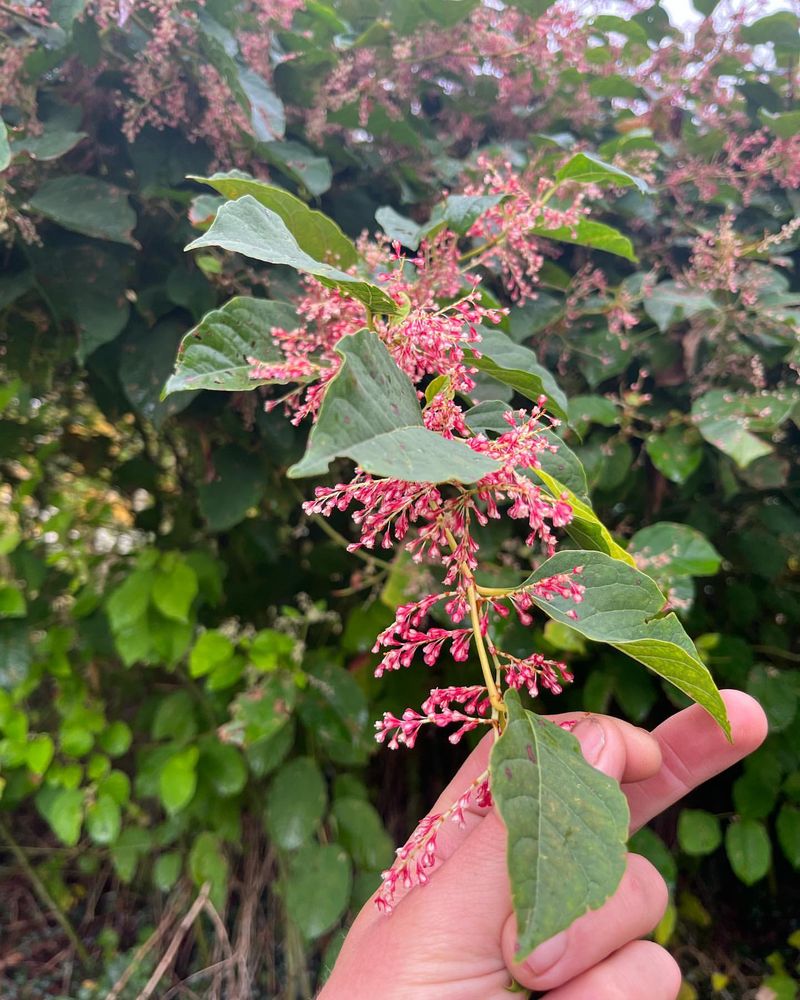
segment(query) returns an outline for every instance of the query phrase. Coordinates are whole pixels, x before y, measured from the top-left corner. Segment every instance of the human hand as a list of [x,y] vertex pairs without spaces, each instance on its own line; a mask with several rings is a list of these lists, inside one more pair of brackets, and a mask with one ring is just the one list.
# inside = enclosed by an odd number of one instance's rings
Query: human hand
[[[437,867],[428,886],[415,889],[399,900],[390,918],[379,913],[371,900],[364,906],[347,936],[333,972],[318,1000],[371,1000],[375,997],[422,1000],[508,1000],[511,977],[528,989],[549,991],[546,1000],[675,1000],[682,979],[675,960],[656,943],[638,940],[659,922],[667,902],[667,887],[654,867],[642,857],[629,853],[626,872],[616,893],[602,907],[579,918],[568,929],[537,948],[522,965],[515,964],[516,931],[506,870],[505,829],[494,810],[473,806],[466,812],[464,829],[449,822],[437,839]],[[573,731],[589,763],[619,781],[631,808],[631,833],[706,780],[736,763],[759,746],[768,731],[764,713],[753,699],[739,691],[723,692],[732,728],[733,744],[728,743],[717,724],[697,705],[676,714],[650,734],[627,723],[602,716],[583,715]],[[471,754],[431,811],[447,809],[487,766],[492,737],[487,737]],[[552,716],[557,722],[577,716]]]

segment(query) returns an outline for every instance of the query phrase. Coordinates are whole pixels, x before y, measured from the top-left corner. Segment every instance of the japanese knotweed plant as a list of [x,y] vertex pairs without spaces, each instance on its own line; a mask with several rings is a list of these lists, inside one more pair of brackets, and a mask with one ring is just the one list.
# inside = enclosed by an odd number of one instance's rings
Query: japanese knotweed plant
[[[728,731],[724,706],[708,670],[660,590],[600,523],[592,510],[581,464],[555,433],[569,413],[566,398],[532,352],[504,333],[508,312],[481,283],[500,274],[513,304],[535,295],[537,275],[554,240],[575,243],[634,258],[626,236],[588,218],[590,203],[604,187],[647,186],[618,169],[580,152],[549,177],[517,176],[508,164],[482,163],[483,177],[460,195],[449,195],[422,227],[384,209],[378,218],[388,235],[354,245],[330,219],[278,188],[235,172],[205,179],[225,199],[207,231],[190,248],[218,247],[300,272],[302,295],[293,303],[238,297],[208,315],[186,337],[165,393],[201,388],[239,391],[272,384],[266,406],[283,405],[294,422],[313,422],[304,457],[287,471],[291,478],[324,475],[335,459],[349,458],[356,466],[349,480],[318,487],[303,509],[319,517],[350,510],[359,534],[351,549],[403,549],[427,569],[428,592],[410,594],[390,626],[376,637],[377,675],[435,662],[443,655],[478,668],[459,685],[433,689],[420,707],[387,714],[375,724],[377,741],[412,748],[423,725],[449,729],[452,743],[481,727],[495,738],[488,769],[445,811],[425,816],[386,872],[374,902],[388,913],[403,894],[428,881],[437,866],[437,837],[445,822],[463,822],[465,809],[496,806],[508,830],[508,864],[522,956],[610,897],[623,874],[629,815],[620,787],[585,763],[573,735],[523,706],[543,688],[557,695],[572,678],[567,666],[534,651],[522,657],[503,648],[500,625],[512,614],[528,626],[539,613],[631,656],[696,700]],[[482,527],[502,517],[523,523],[534,571],[510,587],[485,586],[478,574]],[[487,385],[513,389],[522,408],[491,398]]]

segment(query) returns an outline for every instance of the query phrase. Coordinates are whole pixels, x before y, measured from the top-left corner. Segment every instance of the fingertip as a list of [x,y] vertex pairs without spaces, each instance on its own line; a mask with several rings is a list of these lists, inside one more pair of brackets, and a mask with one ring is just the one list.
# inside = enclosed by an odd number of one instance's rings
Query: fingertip
[[765,711],[757,700],[745,692],[735,689],[725,689],[720,692],[726,707],[731,727],[732,743],[739,749],[747,753],[751,752],[761,745],[768,734],[769,724]]
[[583,755],[589,764],[610,777],[621,780],[625,770],[627,755],[625,740],[619,727],[608,717],[596,715],[587,715],[579,721],[571,732],[580,744]]

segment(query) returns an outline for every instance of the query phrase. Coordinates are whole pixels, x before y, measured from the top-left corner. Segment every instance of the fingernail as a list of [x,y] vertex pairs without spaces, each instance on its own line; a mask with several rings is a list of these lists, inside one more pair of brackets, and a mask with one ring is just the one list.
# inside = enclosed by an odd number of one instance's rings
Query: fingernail
[[573,735],[579,740],[585,759],[591,764],[597,764],[605,744],[605,732],[602,725],[595,719],[591,717],[587,717],[579,722],[572,731]]
[[536,948],[524,963],[534,975],[541,975],[550,969],[559,961],[566,951],[568,940],[567,932],[563,931],[553,937]]

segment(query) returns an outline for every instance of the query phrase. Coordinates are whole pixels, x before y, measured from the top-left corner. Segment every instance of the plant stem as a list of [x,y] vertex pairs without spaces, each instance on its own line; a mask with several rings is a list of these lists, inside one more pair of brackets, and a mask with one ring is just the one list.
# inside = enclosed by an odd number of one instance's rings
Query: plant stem
[[477,604],[477,598],[474,581],[467,588],[467,595],[469,603],[471,619],[477,652],[492,707],[497,713],[504,712],[505,708],[494,679],[483,639],[479,614]]
[[64,911],[53,898],[39,876],[31,865],[22,847],[17,843],[3,821],[0,819],[0,834],[5,840],[33,887],[42,902],[52,913],[60,925],[82,963],[88,968],[92,964],[90,955],[80,939]]

